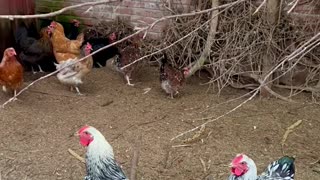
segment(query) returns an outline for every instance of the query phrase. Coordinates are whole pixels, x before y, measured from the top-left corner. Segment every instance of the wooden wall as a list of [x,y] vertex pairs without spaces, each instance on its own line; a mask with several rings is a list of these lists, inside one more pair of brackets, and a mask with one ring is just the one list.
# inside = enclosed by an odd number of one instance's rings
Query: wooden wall
[[[34,14],[35,12],[35,4],[34,0],[0,0],[0,14],[2,15],[6,15],[11,14],[9,15],[24,14]],[[5,49],[14,45],[15,39],[14,41],[14,36],[15,26],[17,22],[17,21],[4,20],[0,20],[0,44],[1,60],[2,58],[2,54],[4,50]],[[31,21],[33,20],[28,20]]]

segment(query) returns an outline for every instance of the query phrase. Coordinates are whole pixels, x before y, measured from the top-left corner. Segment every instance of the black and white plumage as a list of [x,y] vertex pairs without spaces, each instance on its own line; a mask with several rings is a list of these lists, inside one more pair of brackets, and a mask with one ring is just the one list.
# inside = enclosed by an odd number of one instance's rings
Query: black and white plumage
[[253,160],[247,156],[243,154],[238,154],[233,160],[231,164],[231,170],[232,174],[229,176],[228,180],[294,180],[295,173],[294,158],[292,157],[285,156],[269,164],[265,171],[260,175],[258,177],[257,172],[257,168]]
[[121,168],[117,163],[114,158],[113,148],[111,146],[105,138],[96,128],[89,126],[84,126],[77,132],[80,138],[80,142],[82,145],[87,147],[86,158],[86,167],[87,175],[85,176],[85,180],[128,180],[128,179]]

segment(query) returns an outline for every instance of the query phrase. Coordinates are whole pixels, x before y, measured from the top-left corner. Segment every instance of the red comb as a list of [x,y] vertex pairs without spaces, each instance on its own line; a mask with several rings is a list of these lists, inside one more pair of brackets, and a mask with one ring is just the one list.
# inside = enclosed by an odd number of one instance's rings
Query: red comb
[[90,127],[91,126],[86,125],[84,126],[78,130],[78,134],[80,134],[84,131]]
[[238,164],[242,161],[243,157],[243,155],[241,154],[239,155],[238,155],[232,160],[232,164]]

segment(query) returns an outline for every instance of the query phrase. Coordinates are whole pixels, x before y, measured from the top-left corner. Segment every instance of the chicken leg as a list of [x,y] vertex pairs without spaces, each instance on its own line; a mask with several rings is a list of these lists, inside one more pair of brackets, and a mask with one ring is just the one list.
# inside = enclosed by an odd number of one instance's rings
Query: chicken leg
[[78,95],[83,95],[80,91],[78,87],[76,86],[72,86],[70,87],[70,91],[73,91],[74,87],[75,89],[76,90]]
[[2,86],[2,90],[5,92],[7,92],[7,90],[6,86]]
[[78,95],[81,95],[79,96],[83,95],[80,91],[78,87],[75,87],[76,90]]
[[40,73],[44,73],[44,72],[41,67],[42,66],[38,65],[39,71]]
[[127,75],[125,75],[125,79],[126,79],[128,85],[130,86],[134,86],[134,84],[131,84],[130,81],[131,80],[133,79],[129,79],[131,78]]

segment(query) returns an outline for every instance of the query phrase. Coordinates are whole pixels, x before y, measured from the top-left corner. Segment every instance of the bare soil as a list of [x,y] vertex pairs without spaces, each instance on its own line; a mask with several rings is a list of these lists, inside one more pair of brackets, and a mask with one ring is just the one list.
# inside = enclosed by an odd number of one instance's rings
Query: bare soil
[[[174,141],[169,139],[204,122],[201,118],[210,117],[214,118],[225,113],[242,102],[244,98],[227,103],[223,103],[228,100],[236,98],[247,92],[233,89],[227,89],[219,96],[209,85],[199,85],[206,80],[198,77],[193,77],[189,80],[180,96],[172,100],[166,97],[159,84],[159,73],[156,67],[142,68],[133,78],[136,87],[128,87],[119,74],[107,68],[94,69],[89,75],[81,89],[85,96],[78,96],[67,87],[59,83],[55,76],[49,78],[33,86],[19,97],[19,101],[13,102],[0,111],[1,130],[0,137],[0,168],[1,180],[32,180],[48,180],[61,179],[76,180],[83,179],[85,172],[84,164],[76,159],[67,152],[69,147],[84,157],[85,150],[79,143],[77,138],[71,135],[79,128],[86,124],[92,125],[102,132],[113,147],[117,161],[122,165],[127,175],[129,176],[134,145],[139,135],[142,135],[141,149],[138,170],[138,179],[153,180],[167,180],[171,179],[192,180],[202,180],[209,175],[219,180],[225,180],[229,173],[228,165],[237,153],[245,153],[254,159],[260,172],[266,167],[268,163],[282,156],[281,140],[287,128],[297,121],[302,119],[303,123],[290,134],[283,149],[285,154],[296,156],[296,180],[315,180],[320,179],[320,165],[312,163],[320,159],[320,114],[319,105],[310,103],[310,94],[301,94],[295,100],[299,103],[290,103],[275,99],[262,99],[256,98],[234,112],[208,125],[198,138],[191,139],[195,133],[184,136]],[[42,74],[33,75],[27,72],[26,77],[26,85]],[[0,92],[0,103],[4,102],[11,96]],[[149,92],[144,94],[146,88],[152,88]],[[184,143],[188,138],[193,140]]]

